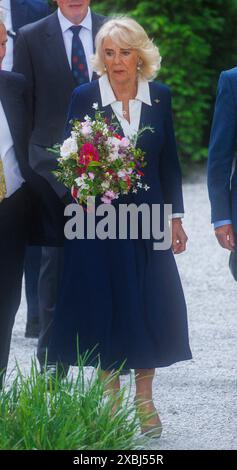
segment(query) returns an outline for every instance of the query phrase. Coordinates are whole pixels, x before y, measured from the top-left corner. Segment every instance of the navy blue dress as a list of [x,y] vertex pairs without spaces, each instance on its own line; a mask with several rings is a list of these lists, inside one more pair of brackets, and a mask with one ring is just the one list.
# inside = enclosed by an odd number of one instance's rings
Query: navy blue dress
[[[99,361],[102,368],[110,370],[117,368],[124,364],[125,369],[150,368],[168,366],[178,361],[188,360],[192,357],[189,345],[186,306],[182,288],[174,257],[171,249],[160,251],[153,251],[153,240],[143,240],[140,236],[138,240],[128,239],[65,240],[65,257],[63,277],[60,296],[57,307],[51,341],[48,352],[49,362],[62,361],[73,365],[77,363],[78,352],[83,355],[88,352],[87,365],[97,366]],[[142,190],[136,194],[125,196],[115,202],[115,206],[122,202],[173,204],[173,213],[183,213],[183,206],[180,169],[177,154],[172,121],[170,92],[166,86],[154,82],[149,83],[152,106],[142,103],[140,127],[148,125],[154,128],[154,134],[146,131],[137,143],[146,153],[147,166],[145,167],[143,181],[150,186],[149,192]],[[68,117],[67,134],[70,134],[70,120],[76,118],[82,121],[86,114],[94,117],[93,103],[97,102],[102,107],[98,81],[80,86],[74,91]],[[109,105],[102,109],[110,119],[112,111]]]

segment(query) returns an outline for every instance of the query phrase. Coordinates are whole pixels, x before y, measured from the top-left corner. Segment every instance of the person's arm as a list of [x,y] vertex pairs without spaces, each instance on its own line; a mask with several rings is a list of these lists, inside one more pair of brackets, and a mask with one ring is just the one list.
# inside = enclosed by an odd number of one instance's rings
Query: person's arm
[[170,90],[166,88],[165,119],[165,140],[162,154],[160,160],[160,175],[163,195],[165,204],[172,204],[172,214],[182,214],[183,216],[184,211],[182,189],[182,179],[174,131],[171,104],[171,95]]
[[233,251],[235,244],[235,237],[232,224],[230,183],[237,132],[237,108],[230,78],[227,72],[223,72],[220,76],[218,84],[217,95],[213,120],[209,147],[208,164],[208,188],[211,205],[212,219],[216,236],[219,243],[222,247]]
[[219,80],[217,94],[210,139],[208,161],[208,189],[211,206],[211,219],[212,223],[223,220],[232,220],[231,207],[231,202],[230,183],[237,133],[237,104],[235,100],[235,96],[233,92],[232,85],[228,72],[222,72]]
[[174,253],[177,254],[185,251],[188,238],[182,227],[182,219],[184,212],[182,189],[182,179],[181,172],[177,150],[176,142],[173,124],[171,101],[171,93],[167,87],[167,99],[166,108],[165,127],[166,137],[163,150],[160,161],[160,175],[164,199],[165,204],[172,204],[172,248]]

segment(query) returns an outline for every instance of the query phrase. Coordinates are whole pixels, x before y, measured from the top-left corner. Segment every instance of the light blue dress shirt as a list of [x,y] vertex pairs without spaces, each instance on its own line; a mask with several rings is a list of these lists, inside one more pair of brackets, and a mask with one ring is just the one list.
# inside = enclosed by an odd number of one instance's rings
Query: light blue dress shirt
[[215,229],[221,226],[228,224],[232,224],[232,221],[228,219],[224,220],[222,220],[214,222],[214,229]]

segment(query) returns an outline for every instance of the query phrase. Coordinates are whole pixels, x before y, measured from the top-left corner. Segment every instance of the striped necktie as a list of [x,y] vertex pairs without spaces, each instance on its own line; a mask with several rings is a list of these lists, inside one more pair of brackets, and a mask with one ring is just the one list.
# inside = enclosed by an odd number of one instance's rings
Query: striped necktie
[[89,76],[86,58],[85,53],[82,42],[79,36],[79,33],[82,27],[81,25],[77,26],[71,26],[70,29],[73,32],[72,45],[71,64],[73,77],[76,84],[78,86],[89,81]]
[[6,183],[4,175],[3,164],[0,156],[0,203],[5,197],[7,192],[6,187]]

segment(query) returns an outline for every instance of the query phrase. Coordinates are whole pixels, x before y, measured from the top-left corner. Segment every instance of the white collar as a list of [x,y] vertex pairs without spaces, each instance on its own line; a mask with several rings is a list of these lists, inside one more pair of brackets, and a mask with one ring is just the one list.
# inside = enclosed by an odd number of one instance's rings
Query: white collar
[[0,7],[3,7],[3,9],[10,10],[11,8],[10,0],[0,0]]
[[[99,83],[102,103],[103,108],[104,107],[113,103],[117,101],[112,88],[107,74],[103,74],[99,79]],[[140,78],[138,80],[138,90],[135,99],[144,103],[151,106],[151,100],[150,95],[149,82]]]
[[[59,22],[63,33],[67,31],[71,26],[74,26],[74,24],[63,15],[59,7],[57,12],[58,14],[58,16]],[[88,7],[88,11],[86,16],[80,24],[82,26],[87,29],[91,31],[92,29],[92,23],[91,12],[90,7]]]

